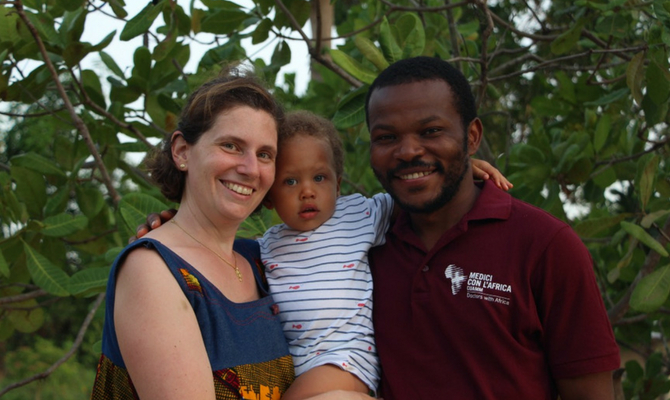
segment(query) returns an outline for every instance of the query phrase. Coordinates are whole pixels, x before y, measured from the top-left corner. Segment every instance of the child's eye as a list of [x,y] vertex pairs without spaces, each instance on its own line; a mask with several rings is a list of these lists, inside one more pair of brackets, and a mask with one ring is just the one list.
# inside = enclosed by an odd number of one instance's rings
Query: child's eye
[[296,185],[297,184],[297,180],[293,178],[287,178],[286,180],[285,178],[285,183],[290,186]]
[[314,177],[314,181],[318,183],[319,182],[321,182],[325,180],[325,176],[323,175],[318,175]]

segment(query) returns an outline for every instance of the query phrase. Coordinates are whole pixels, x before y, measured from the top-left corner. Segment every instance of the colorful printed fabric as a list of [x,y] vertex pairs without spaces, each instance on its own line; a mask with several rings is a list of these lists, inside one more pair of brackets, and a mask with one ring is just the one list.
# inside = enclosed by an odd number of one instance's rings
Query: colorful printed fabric
[[[103,336],[103,354],[100,360],[91,400],[134,400],[139,398],[128,374],[119,349],[114,327],[114,299],[116,270],[132,249],[142,246],[156,250],[161,256],[184,292],[195,312],[212,368],[216,399],[265,399],[278,400],[292,382],[294,377],[293,363],[288,351],[276,312],[276,306],[257,270],[252,267],[262,298],[248,303],[232,303],[195,268],[159,242],[151,239],[143,239],[128,245],[117,258],[112,268],[107,289],[106,315]],[[246,258],[252,266],[260,265],[258,244],[251,240],[236,240],[234,249]]]

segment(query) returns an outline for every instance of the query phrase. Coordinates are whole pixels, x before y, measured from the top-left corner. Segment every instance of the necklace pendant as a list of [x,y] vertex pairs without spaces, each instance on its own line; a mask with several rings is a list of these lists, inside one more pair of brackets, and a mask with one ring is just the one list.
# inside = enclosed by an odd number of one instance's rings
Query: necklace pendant
[[241,273],[237,267],[236,266],[235,271],[236,272],[239,282],[242,282],[242,277]]

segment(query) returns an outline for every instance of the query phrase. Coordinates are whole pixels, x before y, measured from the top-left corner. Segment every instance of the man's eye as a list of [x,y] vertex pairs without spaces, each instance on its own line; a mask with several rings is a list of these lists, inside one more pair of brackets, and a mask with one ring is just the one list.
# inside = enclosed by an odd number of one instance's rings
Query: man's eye
[[321,182],[325,180],[325,176],[323,175],[318,175],[314,177],[314,181],[318,183],[319,182]]
[[390,134],[381,134],[383,135],[378,135],[374,137],[373,141],[378,142],[385,141],[389,141],[393,139],[394,139],[394,135]]
[[429,128],[425,130],[424,129],[424,134],[431,134],[436,133],[441,131],[441,129],[439,128]]

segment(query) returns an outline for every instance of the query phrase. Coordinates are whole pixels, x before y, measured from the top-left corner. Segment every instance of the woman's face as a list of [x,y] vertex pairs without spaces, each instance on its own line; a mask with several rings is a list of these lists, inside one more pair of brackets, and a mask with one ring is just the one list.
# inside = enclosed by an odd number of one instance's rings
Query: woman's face
[[[211,128],[202,134],[195,145],[185,144],[183,148],[186,161],[179,161],[175,158],[177,165],[182,162],[186,165],[186,185],[182,202],[190,202],[192,211],[197,212],[194,206],[214,222],[219,220],[240,222],[247,218],[259,205],[274,181],[277,146],[277,128],[275,120],[269,113],[246,106],[240,106],[223,112],[217,116]],[[179,141],[186,143],[180,136]]]

